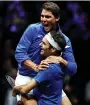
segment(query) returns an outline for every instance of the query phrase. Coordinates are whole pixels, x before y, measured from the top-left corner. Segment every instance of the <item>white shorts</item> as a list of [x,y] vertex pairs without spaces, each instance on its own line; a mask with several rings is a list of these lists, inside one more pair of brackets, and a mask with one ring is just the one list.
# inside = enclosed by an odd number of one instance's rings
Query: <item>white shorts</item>
[[[29,82],[32,78],[32,77],[20,75],[18,72],[16,79],[15,80],[15,86],[23,85]],[[34,95],[33,92],[33,90],[32,90],[27,94],[30,95]]]
[[65,92],[62,90],[62,98],[66,96]]
[[[19,74],[17,74],[17,76],[15,80],[15,84],[16,86],[21,85],[23,85],[30,81],[32,78],[32,77],[27,76],[23,76]],[[65,92],[62,90],[62,98],[66,96]],[[27,94],[30,95],[34,95],[33,92],[33,90],[32,90]]]

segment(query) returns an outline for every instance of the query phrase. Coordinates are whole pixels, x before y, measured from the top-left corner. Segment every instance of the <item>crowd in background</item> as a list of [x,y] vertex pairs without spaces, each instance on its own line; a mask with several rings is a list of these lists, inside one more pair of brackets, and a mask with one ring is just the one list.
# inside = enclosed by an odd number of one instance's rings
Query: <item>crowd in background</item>
[[[69,37],[72,43],[73,50],[77,64],[78,68],[76,75],[75,75],[72,77],[66,76],[65,79],[64,89],[71,101],[73,105],[90,105],[90,76],[89,72],[90,68],[89,66],[90,50],[89,43],[90,45],[90,19],[89,21],[90,15],[89,11],[90,3],[89,1],[54,1],[60,6],[61,10],[61,14],[60,25],[61,29],[65,35],[66,34]],[[0,65],[1,63],[0,70],[0,104],[3,105],[7,105],[7,103],[9,103],[8,105],[16,105],[16,100],[15,98],[11,96],[11,90],[12,90],[5,78],[5,74],[8,74],[14,78],[16,77],[17,71],[17,63],[14,57],[14,52],[17,44],[24,31],[29,24],[35,23],[40,21],[39,17],[40,15],[40,8],[44,1],[0,1],[0,56],[1,60]]]

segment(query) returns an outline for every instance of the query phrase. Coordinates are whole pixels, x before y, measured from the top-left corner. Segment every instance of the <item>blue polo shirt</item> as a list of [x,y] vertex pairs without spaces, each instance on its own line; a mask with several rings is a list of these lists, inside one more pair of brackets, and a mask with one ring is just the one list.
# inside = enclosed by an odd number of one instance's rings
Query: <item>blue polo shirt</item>
[[39,99],[38,101],[38,105],[60,105],[62,92],[63,84],[64,73],[61,69],[59,64],[50,64],[49,68],[47,70],[43,70],[38,73],[34,78],[37,82],[39,85],[38,84],[38,89],[41,94]]
[[32,69],[29,69],[25,68],[22,64],[22,62],[26,60],[30,60],[37,64],[39,64],[41,60],[40,49],[40,45],[39,45],[42,40],[43,36],[44,38],[45,32],[41,31],[44,29],[42,29],[42,25],[38,23],[37,24],[33,24],[28,26],[28,27],[22,36],[17,46],[15,53],[15,57],[18,63],[19,74],[20,73],[22,75],[34,77],[36,75],[36,71],[35,73]]
[[[22,64],[22,62],[26,60],[30,60],[37,64],[39,64],[42,59],[40,53],[40,47],[39,45],[42,40],[42,39],[47,32],[43,29],[43,27],[42,23],[35,23],[37,24],[33,24],[29,25],[23,34],[16,48],[15,55],[15,57],[18,63],[18,68],[19,72],[21,75],[34,77],[37,73],[35,72],[31,69],[25,68]],[[68,63],[67,67],[64,68],[64,72],[70,74],[70,75],[74,75],[76,73],[77,69],[77,67],[73,54],[71,43],[68,37],[63,34],[61,31],[62,30],[58,30],[60,31],[62,35],[64,35],[66,41],[66,46],[68,47],[65,47],[65,50],[63,54],[63,58],[67,60],[68,62]]]

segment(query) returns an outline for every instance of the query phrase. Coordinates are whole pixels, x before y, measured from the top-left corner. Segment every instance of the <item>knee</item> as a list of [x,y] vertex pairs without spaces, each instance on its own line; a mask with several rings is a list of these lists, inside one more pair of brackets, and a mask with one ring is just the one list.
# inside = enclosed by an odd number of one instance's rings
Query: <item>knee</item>
[[24,105],[37,105],[37,101],[33,99],[32,99],[25,101]]

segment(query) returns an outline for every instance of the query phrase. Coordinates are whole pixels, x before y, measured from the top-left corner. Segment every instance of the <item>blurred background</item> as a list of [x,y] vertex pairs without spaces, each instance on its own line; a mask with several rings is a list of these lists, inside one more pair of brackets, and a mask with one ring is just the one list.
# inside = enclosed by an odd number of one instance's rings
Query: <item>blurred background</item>
[[[90,66],[90,19],[90,1],[52,1],[59,5],[61,9],[61,14],[60,25],[61,29],[65,35],[66,34],[70,39],[72,44],[74,54],[78,67],[77,73],[73,77],[69,77],[68,74],[65,78],[64,90],[67,94],[72,103],[72,105],[90,105]],[[16,48],[16,46],[24,31],[27,27],[30,24],[35,23],[40,21],[40,9],[42,5],[45,1],[0,1],[0,105],[16,105],[16,98],[14,97],[12,97],[11,92],[12,90],[10,86],[7,82],[5,78],[5,74],[9,74],[10,75],[14,78],[16,77],[17,69],[17,63],[14,57],[14,52]]]

